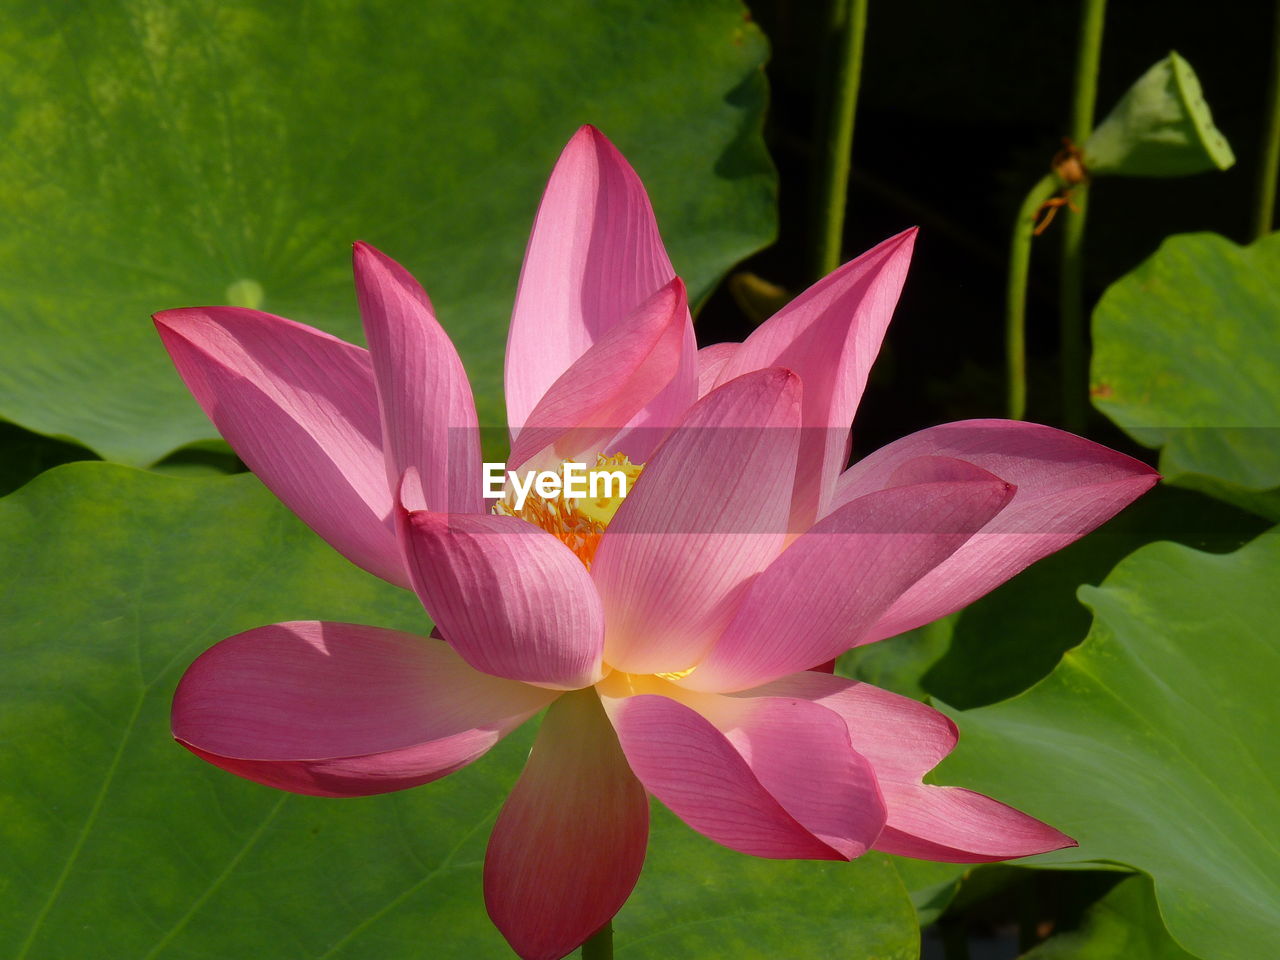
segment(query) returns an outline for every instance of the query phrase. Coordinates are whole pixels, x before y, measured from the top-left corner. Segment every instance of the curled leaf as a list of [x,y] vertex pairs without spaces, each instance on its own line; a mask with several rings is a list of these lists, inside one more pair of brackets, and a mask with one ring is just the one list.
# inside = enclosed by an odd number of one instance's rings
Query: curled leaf
[[1216,127],[1191,64],[1173,51],[1139,78],[1081,147],[1089,174],[1151,177],[1182,176],[1215,169],[1224,170],[1235,164],[1234,154],[1224,135]]

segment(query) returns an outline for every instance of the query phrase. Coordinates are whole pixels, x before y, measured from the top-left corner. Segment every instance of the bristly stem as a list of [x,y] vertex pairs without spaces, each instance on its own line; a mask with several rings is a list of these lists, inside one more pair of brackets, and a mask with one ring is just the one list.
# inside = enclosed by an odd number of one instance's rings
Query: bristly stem
[[1274,14],[1272,59],[1268,97],[1267,125],[1261,155],[1257,186],[1257,205],[1255,211],[1253,239],[1260,239],[1272,232],[1277,184],[1277,178],[1280,173],[1280,0],[1278,0]]
[[862,66],[868,0],[829,0],[828,41],[833,46],[828,110],[817,156],[818,174],[818,191],[816,208],[812,268],[815,279],[825,276],[840,265],[855,116]]
[[1038,212],[1043,204],[1054,195],[1062,183],[1057,174],[1051,172],[1037,182],[1025,198],[1016,218],[1012,234],[1009,256],[1005,337],[1006,353],[1007,415],[1012,419],[1022,420],[1025,415],[1027,390],[1026,375],[1026,298],[1032,242]]
[[607,923],[582,945],[580,955],[582,960],[613,960],[613,933],[611,921]]
[[[1077,210],[1065,218],[1062,235],[1060,286],[1060,372],[1064,426],[1075,433],[1083,432],[1087,410],[1086,331],[1084,300],[1083,248],[1089,187],[1085,182],[1073,189],[1072,200]],[[1081,0],[1081,15],[1070,131],[1071,140],[1079,148],[1093,131],[1106,0]]]

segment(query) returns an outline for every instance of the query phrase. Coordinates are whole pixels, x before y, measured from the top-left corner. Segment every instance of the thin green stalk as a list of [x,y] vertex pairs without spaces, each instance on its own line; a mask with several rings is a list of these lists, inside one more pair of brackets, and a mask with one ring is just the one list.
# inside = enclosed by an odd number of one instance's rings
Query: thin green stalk
[[1257,187],[1257,203],[1255,214],[1253,235],[1257,240],[1272,232],[1278,173],[1280,175],[1280,0],[1277,1],[1273,25],[1273,47],[1268,102],[1267,130],[1264,138]]
[[1037,182],[1025,198],[1015,221],[1010,245],[1006,309],[1007,414],[1012,419],[1024,419],[1027,389],[1026,380],[1025,328],[1026,296],[1032,242],[1037,213],[1044,202],[1052,197],[1062,184],[1059,177],[1052,172]]
[[1083,433],[1087,411],[1087,376],[1086,371],[1083,245],[1089,185],[1081,184],[1073,189],[1072,202],[1077,209],[1064,219],[1062,235],[1059,304],[1060,321],[1059,332],[1059,357],[1062,398],[1062,419],[1064,427],[1071,432]]
[[611,921],[607,923],[581,946],[581,960],[613,960],[613,933]]
[[862,66],[868,0],[829,0],[828,36],[834,47],[831,73],[832,85],[824,134],[821,139],[818,157],[816,223],[812,268],[815,279],[826,275],[840,265],[843,231],[856,109]]
[[[1065,218],[1062,235],[1060,287],[1060,371],[1064,426],[1077,433],[1083,431],[1087,412],[1086,331],[1084,303],[1083,249],[1089,185],[1082,184],[1073,189],[1072,200],[1078,211]],[[1080,147],[1093,131],[1106,0],[1082,0],[1070,134],[1073,143]]]

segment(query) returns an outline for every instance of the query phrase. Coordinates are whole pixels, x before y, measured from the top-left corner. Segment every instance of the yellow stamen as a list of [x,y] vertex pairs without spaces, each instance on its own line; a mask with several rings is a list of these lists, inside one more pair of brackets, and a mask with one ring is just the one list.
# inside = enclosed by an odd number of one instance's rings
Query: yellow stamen
[[670,683],[662,679],[657,675],[631,674],[615,670],[606,675],[596,686],[601,695],[614,698],[620,698],[645,694],[675,695],[677,691]]
[[[593,488],[593,478],[598,478],[594,484],[600,491],[615,494],[611,496],[577,498],[573,502],[578,513],[594,521],[606,526],[613,518],[623,501],[627,492],[631,490],[644,468],[644,464],[633,464],[625,454],[615,454],[609,457],[599,453],[595,468],[588,471],[587,478],[588,491]],[[623,475],[623,483],[619,484],[616,477],[608,477],[619,473]],[[608,479],[615,481],[606,486]]]
[[[604,531],[643,470],[645,464],[633,464],[625,454],[618,453],[611,456],[597,455],[596,465],[586,472],[586,489],[613,495],[597,497],[567,498],[561,496],[545,499],[531,491],[520,509],[515,509],[513,493],[494,504],[493,513],[518,517],[553,534],[568,546],[589,570]],[[625,485],[607,475],[621,472],[625,477]]]
[[697,664],[681,671],[658,673],[656,676],[672,681],[676,681],[687,677],[696,670]]

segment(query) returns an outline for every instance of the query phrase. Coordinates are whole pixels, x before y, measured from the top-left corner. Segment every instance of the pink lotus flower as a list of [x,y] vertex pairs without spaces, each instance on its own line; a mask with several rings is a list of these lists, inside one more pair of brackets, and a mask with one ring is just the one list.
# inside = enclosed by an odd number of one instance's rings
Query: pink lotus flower
[[933,427],[894,443],[845,470],[849,425],[905,277],[915,232],[891,238],[806,291],[743,342],[696,349],[683,288],[665,254],[646,195],[634,171],[598,131],[583,127],[569,143],[550,180],[529,244],[509,334],[505,383],[515,465],[606,457],[639,478],[622,505],[540,500],[490,511],[482,498],[476,415],[466,374],[425,293],[402,267],[365,244],[355,245],[354,268],[368,351],[282,318],[229,306],[164,311],[155,320],[182,377],[223,435],[267,486],[334,547],[363,568],[416,592],[439,629],[437,640],[351,623],[294,622],[261,627],[217,643],[191,666],[174,695],[173,734],[182,745],[228,771],[287,791],[336,797],[376,794],[430,782],[470,763],[537,711],[548,708],[527,766],[498,817],[485,860],[485,897],[492,920],[526,960],[563,957],[609,920],[628,898],[645,858],[650,792],[696,830],[733,850],[770,858],[852,859],[871,848],[924,859],[975,862],[1021,857],[1073,843],[1057,830],[985,796],[921,779],[957,742],[953,723],[926,704],[811,669],[852,647],[888,637],[958,609],[1110,517],[1155,482],[1151,469],[1111,450],[1044,426],[993,420]]

